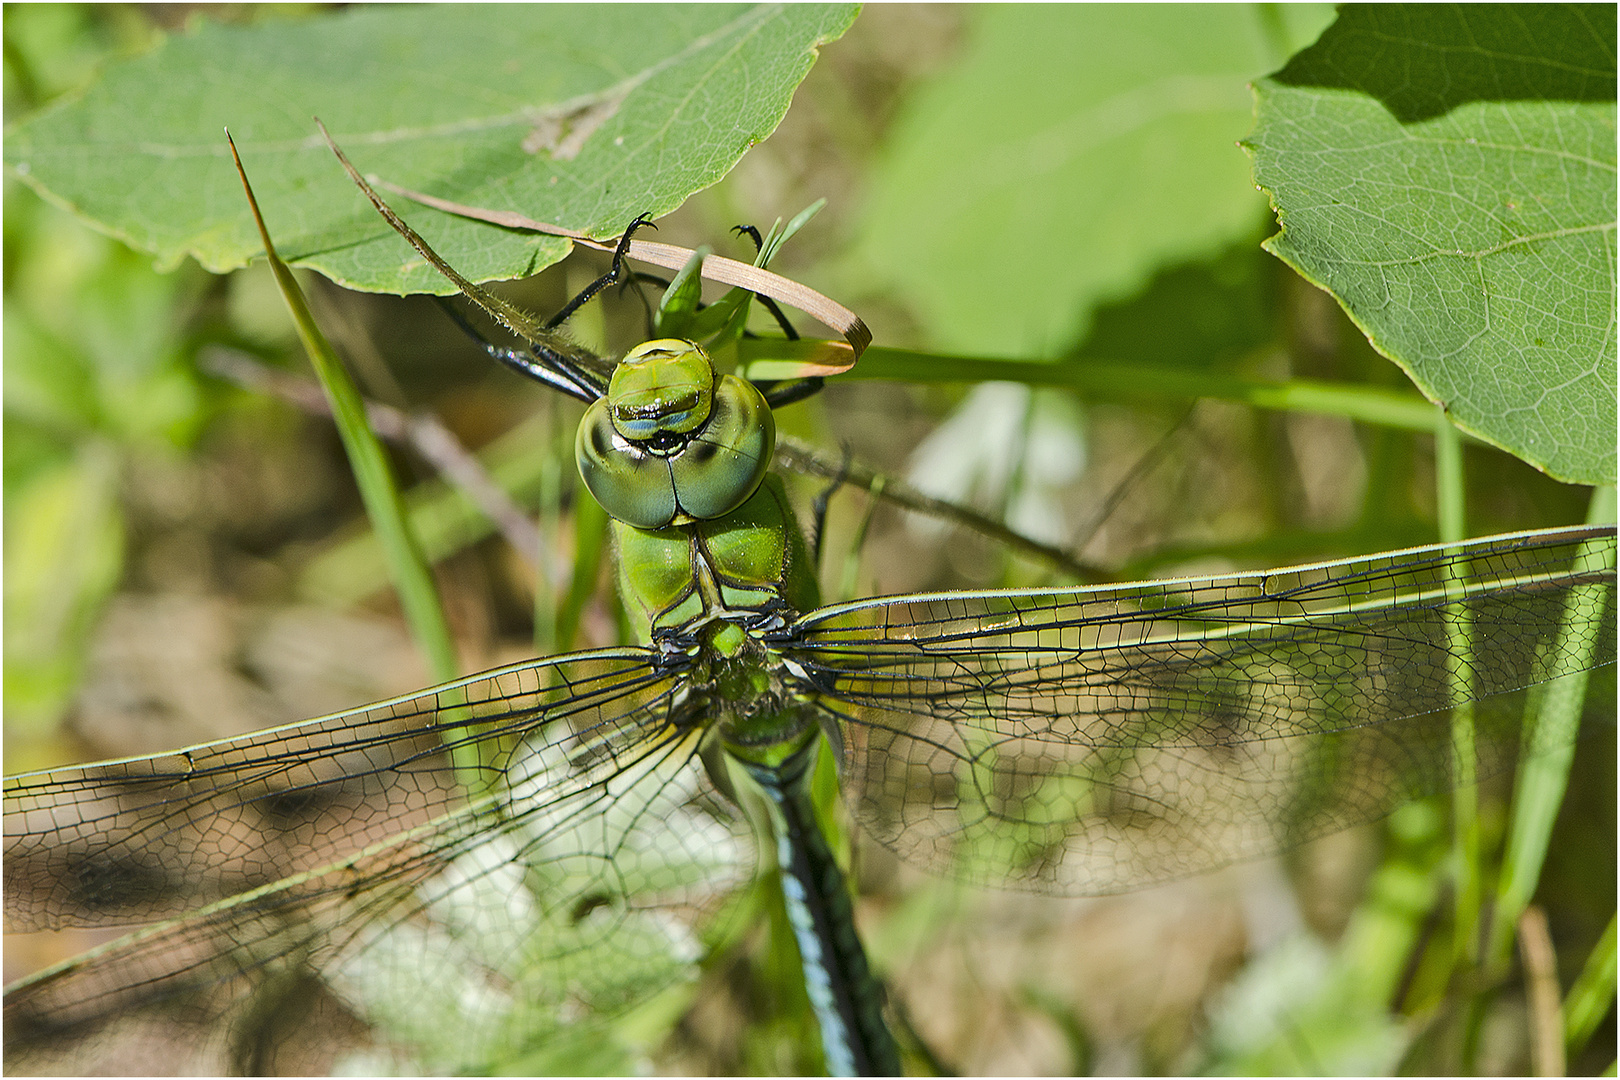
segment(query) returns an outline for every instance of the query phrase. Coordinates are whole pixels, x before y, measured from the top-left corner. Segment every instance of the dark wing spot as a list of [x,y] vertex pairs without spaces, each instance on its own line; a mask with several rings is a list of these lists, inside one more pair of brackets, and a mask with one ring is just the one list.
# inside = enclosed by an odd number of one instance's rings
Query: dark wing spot
[[123,907],[147,906],[157,899],[174,892],[176,883],[160,867],[101,854],[83,856],[67,868],[65,876],[72,901],[83,910],[100,912],[114,910]]

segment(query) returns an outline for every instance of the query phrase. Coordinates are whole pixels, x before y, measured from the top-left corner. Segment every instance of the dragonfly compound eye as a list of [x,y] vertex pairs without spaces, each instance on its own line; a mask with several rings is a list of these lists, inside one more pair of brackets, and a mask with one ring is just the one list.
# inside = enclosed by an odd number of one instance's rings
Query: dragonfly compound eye
[[741,506],[757,489],[768,471],[774,449],[775,429],[773,412],[753,384],[728,374],[718,383],[709,424],[689,441],[684,449],[669,460],[678,501],[684,513],[695,519],[720,518]]
[[774,449],[774,417],[759,391],[749,382],[729,375],[716,379],[707,356],[692,343],[667,339],[649,342],[632,351],[615,372],[607,396],[591,405],[581,423],[576,440],[577,465],[588,489],[610,516],[635,528],[647,530],[727,515],[748,500],[764,478]]

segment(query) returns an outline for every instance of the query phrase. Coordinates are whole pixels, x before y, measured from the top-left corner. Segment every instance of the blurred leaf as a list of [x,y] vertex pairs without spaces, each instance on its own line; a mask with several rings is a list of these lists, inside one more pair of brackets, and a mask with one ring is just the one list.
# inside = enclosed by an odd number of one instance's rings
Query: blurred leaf
[[111,52],[133,54],[152,47],[160,36],[147,17],[132,5],[58,4],[17,4],[4,8],[5,64],[5,117],[7,124],[45,102],[88,84]]
[[1210,258],[1160,267],[1142,291],[1122,301],[1103,303],[1095,309],[1089,334],[1073,349],[1072,358],[1116,364],[1126,362],[1190,369],[1227,369],[1248,353],[1277,340],[1281,312],[1273,263],[1259,248],[1257,235],[1251,234]]
[[1387,1012],[1387,1002],[1371,1000],[1350,990],[1337,965],[1340,961],[1312,936],[1300,933],[1277,944],[1248,963],[1211,1008],[1208,1050],[1212,1059],[1200,1070],[1215,1075],[1388,1075],[1398,1063],[1409,1036],[1398,1019]]
[[17,304],[8,304],[4,320],[4,400],[8,421],[27,420],[38,426],[65,433],[77,433],[93,429],[99,421],[93,375],[80,352],[56,336]]
[[73,460],[36,474],[31,481],[7,492],[5,532],[5,704],[7,733],[14,739],[43,736],[54,726],[77,684],[89,630],[121,572],[123,542],[116,457],[105,444],[88,444]]
[[7,225],[11,256],[5,308],[5,409],[8,421],[24,420],[68,437],[96,433],[123,441],[159,438],[184,446],[206,420],[206,406],[182,348],[186,311],[204,278],[198,273],[155,274],[146,259],[91,231],[73,217],[26,196],[7,205],[20,211]]
[[1266,247],[1335,296],[1379,350],[1399,363],[1430,398],[1444,405],[1458,426],[1567,481],[1611,484],[1616,478],[1615,241],[1616,218],[1615,15],[1614,6],[1350,6],[1318,43],[1258,85],[1258,124],[1247,144],[1254,157],[1256,182],[1272,194],[1283,230]]
[[[639,212],[664,213],[723,176],[749,148],[773,132],[821,44],[839,36],[855,15],[850,6],[690,6],[452,5],[358,9],[326,18],[237,29],[206,24],[133,61],[113,65],[82,98],[34,117],[6,133],[6,161],[39,190],[168,266],[189,254],[214,272],[239,267],[261,251],[230,164],[221,129],[229,124],[289,260],[366,291],[447,292],[451,287],[403,246],[347,181],[313,128],[318,113],[360,167],[400,184],[468,204],[521,212],[604,236],[618,232]],[[523,276],[556,262],[569,249],[566,243],[416,209],[412,215],[431,244],[474,281]]]
[[1138,290],[1160,266],[1210,257],[1256,229],[1265,209],[1235,143],[1252,124],[1248,83],[1312,37],[1332,15],[1326,8],[1290,12],[1295,28],[1277,27],[1251,7],[1007,5],[984,9],[966,55],[944,76],[916,96],[895,129],[889,157],[877,175],[853,270],[907,301],[921,321],[927,341],[937,349],[993,356],[1052,355],[1086,333],[1094,305]]
[[1230,1075],[1389,1075],[1395,1068],[1415,1031],[1392,1009],[1416,950],[1420,951],[1441,886],[1436,871],[1447,851],[1447,833],[1432,801],[1401,806],[1387,821],[1385,858],[1332,949],[1309,932],[1297,931],[1272,943],[1249,962],[1212,1006],[1203,1072]]
[[1612,916],[1569,991],[1564,1004],[1566,1050],[1571,1058],[1580,1052],[1614,1004],[1616,992],[1616,919]]
[[[906,480],[926,495],[982,510],[1034,540],[1061,546],[1071,534],[1061,507],[1060,490],[1077,478],[1086,465],[1085,419],[1071,395],[1009,382],[985,382],[974,387],[954,412],[917,445],[910,457]],[[914,517],[907,525],[922,542],[938,544],[948,528],[943,521]]]

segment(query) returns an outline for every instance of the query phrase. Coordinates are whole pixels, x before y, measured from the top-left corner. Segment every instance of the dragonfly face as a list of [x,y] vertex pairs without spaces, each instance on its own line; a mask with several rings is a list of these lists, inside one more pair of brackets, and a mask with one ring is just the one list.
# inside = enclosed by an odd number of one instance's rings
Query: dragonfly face
[[672,338],[646,342],[629,353],[614,372],[606,395],[590,405],[577,433],[576,456],[581,476],[594,497],[615,520],[645,531],[722,517],[742,505],[757,488],[768,470],[775,443],[774,417],[759,391],[750,383],[730,375],[719,376],[705,352],[693,343]]

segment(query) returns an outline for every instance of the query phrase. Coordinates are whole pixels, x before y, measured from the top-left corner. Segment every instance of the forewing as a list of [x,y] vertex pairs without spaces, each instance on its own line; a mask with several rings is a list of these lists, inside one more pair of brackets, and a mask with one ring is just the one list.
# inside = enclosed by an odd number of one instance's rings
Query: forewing
[[[847,785],[871,834],[913,862],[976,880],[1079,893],[1119,891],[1279,850],[1320,834],[1383,815],[1402,801],[1507,767],[1524,724],[1516,690],[1613,661],[1615,642],[1613,529],[1530,534],[1269,572],[1094,588],[929,595],[841,605],[810,614],[791,630],[786,649],[826,708],[843,721]],[[1453,755],[1453,707],[1472,702],[1474,749],[1462,765]]]
[[380,705],[166,755],[27,775],[6,781],[7,928],[161,921],[108,946],[8,987],[5,1007],[8,1068],[73,1033],[104,1044],[135,1014],[159,1015],[220,1044],[237,1067],[249,1067],[273,1049],[265,1042],[298,1037],[263,1001],[297,992],[329,994],[368,1029],[368,1046],[407,1046],[432,1071],[487,1067],[562,1022],[610,1013],[678,976],[697,955],[695,928],[751,870],[744,826],[710,789],[693,757],[700,731],[682,722],[685,689],[641,650],[607,650],[520,665]]

